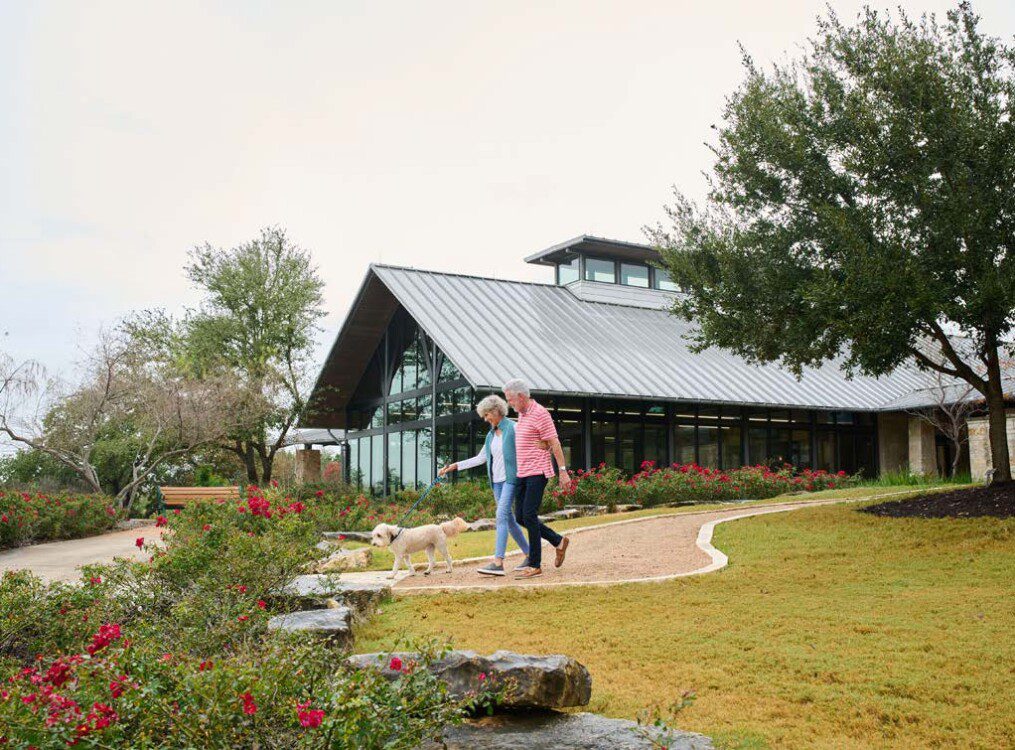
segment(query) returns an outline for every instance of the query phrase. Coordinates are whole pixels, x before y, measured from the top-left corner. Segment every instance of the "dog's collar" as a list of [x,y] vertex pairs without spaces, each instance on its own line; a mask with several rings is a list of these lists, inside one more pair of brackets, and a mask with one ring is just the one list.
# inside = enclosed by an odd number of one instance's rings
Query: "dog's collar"
[[392,536],[391,541],[389,544],[394,542],[400,535],[404,530],[404,528],[400,527],[396,527],[397,531],[393,537]]

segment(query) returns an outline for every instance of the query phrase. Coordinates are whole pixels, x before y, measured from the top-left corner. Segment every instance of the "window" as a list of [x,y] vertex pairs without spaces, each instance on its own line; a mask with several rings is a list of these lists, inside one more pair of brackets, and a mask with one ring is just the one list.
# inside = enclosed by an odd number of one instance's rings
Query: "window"
[[609,466],[616,466],[616,424],[611,420],[606,421],[594,420],[592,424],[592,458],[593,468],[604,462]]
[[359,468],[359,440],[354,439],[349,441],[348,465],[350,470],[349,477],[349,481],[351,485],[358,487],[360,483]]
[[401,432],[393,432],[388,434],[388,492],[394,492],[401,488]]
[[767,464],[768,460],[767,435],[767,428],[751,426],[748,431],[749,437],[749,461],[750,465]]
[[655,270],[654,288],[663,291],[678,291],[678,287],[671,279],[667,271],[657,267]]
[[417,480],[418,484],[429,485],[432,479],[433,441],[432,431],[428,429],[417,430]]
[[644,428],[644,450],[643,461],[653,461],[657,467],[666,466],[667,462],[666,430],[665,417],[659,420],[647,416]]
[[402,433],[402,471],[401,478],[404,486],[411,488],[416,486],[416,432],[411,430],[407,430]]
[[621,263],[621,284],[637,287],[649,288],[649,270],[647,266],[625,263]]
[[718,438],[718,427],[699,425],[698,430],[698,437],[699,465],[708,468],[719,468]]
[[370,484],[372,492],[376,494],[383,494],[384,488],[384,463],[383,459],[384,447],[384,435],[374,435],[371,439],[371,450],[372,456],[371,467]]
[[789,459],[794,466],[800,468],[810,468],[812,465],[810,438],[810,431],[806,430],[794,429],[791,434],[790,452]]
[[451,361],[450,359],[445,356],[442,359],[439,380],[442,382],[460,379],[462,376],[460,372]]
[[616,270],[614,261],[591,258],[587,258],[585,265],[586,268],[585,275],[586,280],[591,281],[610,283],[616,283]]
[[557,284],[564,285],[579,280],[579,257],[575,256],[570,262],[557,264]]
[[820,430],[817,434],[817,455],[815,464],[815,468],[827,471],[834,471],[836,464],[836,437],[834,432],[830,430]]
[[695,463],[696,458],[695,449],[695,427],[692,425],[676,425],[674,429],[674,452],[675,462],[682,465],[691,464]]
[[741,452],[741,428],[738,426],[723,425],[721,429],[722,447],[722,465],[724,470],[730,470],[738,468],[742,465]]
[[642,435],[642,426],[640,422],[622,420],[619,424],[620,468],[630,476],[639,470],[639,466],[643,452]]

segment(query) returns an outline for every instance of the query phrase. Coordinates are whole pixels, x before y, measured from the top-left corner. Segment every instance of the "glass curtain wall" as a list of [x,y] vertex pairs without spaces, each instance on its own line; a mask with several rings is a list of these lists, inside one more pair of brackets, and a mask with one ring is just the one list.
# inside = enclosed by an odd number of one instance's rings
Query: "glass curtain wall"
[[[540,396],[535,397],[552,412],[569,467],[613,466],[633,475],[646,460],[659,466],[694,463],[713,469],[732,469],[744,465],[778,466],[790,462],[794,467],[877,474],[874,416],[866,413],[779,409],[578,397]],[[348,481],[367,492],[382,494],[428,485],[437,467],[473,456],[482,446],[489,427],[474,413],[475,401],[487,393],[476,393],[449,359],[437,349],[406,312],[397,311],[364,377],[373,381],[362,384],[349,405]],[[485,481],[486,471],[481,467],[462,474]]]

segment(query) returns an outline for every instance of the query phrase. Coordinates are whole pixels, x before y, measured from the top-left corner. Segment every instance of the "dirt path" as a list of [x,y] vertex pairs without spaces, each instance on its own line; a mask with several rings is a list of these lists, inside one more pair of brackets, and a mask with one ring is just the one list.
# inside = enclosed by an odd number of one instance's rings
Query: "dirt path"
[[509,573],[503,577],[479,575],[476,570],[488,562],[490,558],[456,565],[450,574],[440,564],[430,576],[424,576],[418,564],[416,576],[403,578],[395,584],[394,592],[403,594],[440,590],[486,590],[504,587],[529,587],[575,585],[598,585],[665,579],[702,573],[724,567],[727,557],[710,544],[714,523],[735,519],[834,503],[842,500],[789,503],[633,519],[605,525],[576,529],[566,533],[571,539],[564,565],[560,568],[553,568],[554,549],[544,542],[543,551],[543,576],[521,582],[513,577],[511,569],[520,562],[520,552],[510,553],[504,567]]
[[148,553],[141,552],[135,545],[137,537],[144,537],[148,542],[157,539],[161,530],[152,525],[79,539],[44,543],[0,552],[0,575],[9,570],[30,569],[46,581],[67,581],[77,579],[80,574],[78,567],[85,564],[109,562],[115,557],[146,558]]

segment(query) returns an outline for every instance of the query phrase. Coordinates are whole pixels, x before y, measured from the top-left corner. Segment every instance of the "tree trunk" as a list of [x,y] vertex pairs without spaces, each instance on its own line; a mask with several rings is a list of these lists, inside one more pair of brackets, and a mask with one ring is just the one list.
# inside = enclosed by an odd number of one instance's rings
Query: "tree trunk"
[[242,457],[246,468],[248,481],[252,484],[259,485],[260,481],[258,470],[255,458],[253,446],[249,442],[245,445]]
[[1006,419],[1004,398],[997,347],[995,346],[988,351],[987,364],[987,402],[990,448],[994,472],[993,481],[1003,483],[1011,482],[1012,478],[1007,439]]

